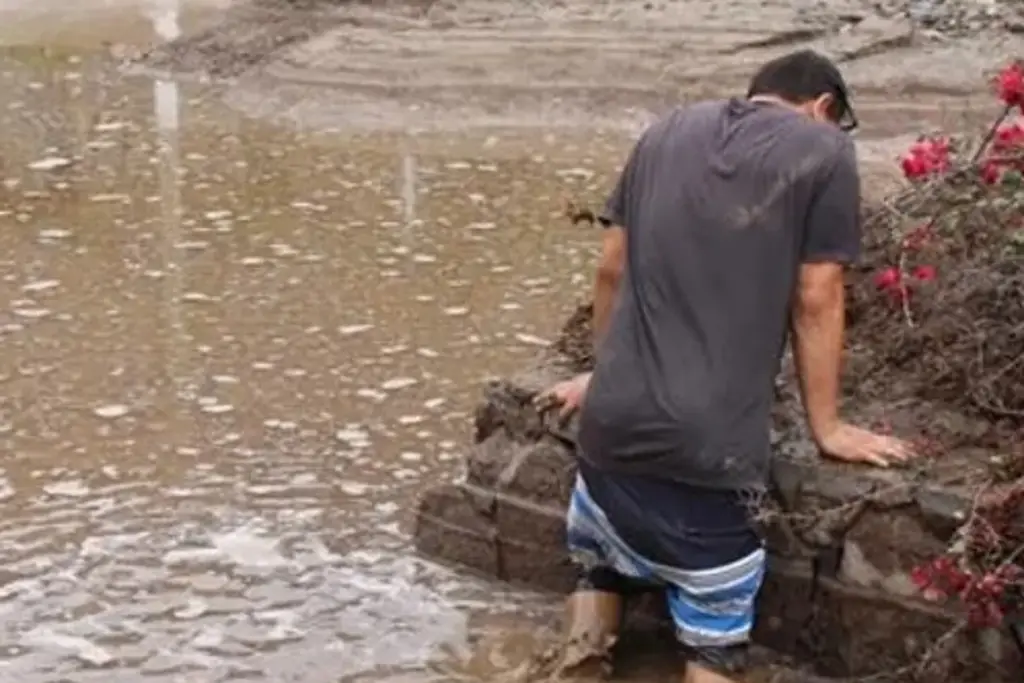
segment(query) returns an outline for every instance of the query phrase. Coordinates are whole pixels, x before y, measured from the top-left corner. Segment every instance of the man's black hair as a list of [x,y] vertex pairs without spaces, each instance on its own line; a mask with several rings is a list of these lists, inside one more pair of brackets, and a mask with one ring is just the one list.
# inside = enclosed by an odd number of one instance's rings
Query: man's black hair
[[763,65],[751,80],[747,96],[769,95],[781,98],[794,104],[803,104],[826,93],[834,95],[835,107],[831,114],[844,130],[853,130],[858,124],[850,105],[849,90],[837,66],[826,57],[811,50],[801,50],[777,58]]

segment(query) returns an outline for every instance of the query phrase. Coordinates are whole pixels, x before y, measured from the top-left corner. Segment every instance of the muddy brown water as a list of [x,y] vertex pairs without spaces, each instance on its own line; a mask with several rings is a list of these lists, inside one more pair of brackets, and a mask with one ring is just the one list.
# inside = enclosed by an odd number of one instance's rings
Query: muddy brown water
[[102,681],[477,681],[525,656],[528,630],[555,613],[550,600],[479,582],[414,557],[405,527],[420,488],[453,471],[468,433],[468,414],[483,378],[509,372],[557,329],[592,256],[593,235],[558,218],[562,197],[603,188],[621,152],[623,140],[573,139],[564,136],[425,138],[304,134],[243,119],[218,105],[208,90],[119,76],[95,44],[103,23],[40,41],[12,40],[0,56],[0,327],[0,682],[39,683]]

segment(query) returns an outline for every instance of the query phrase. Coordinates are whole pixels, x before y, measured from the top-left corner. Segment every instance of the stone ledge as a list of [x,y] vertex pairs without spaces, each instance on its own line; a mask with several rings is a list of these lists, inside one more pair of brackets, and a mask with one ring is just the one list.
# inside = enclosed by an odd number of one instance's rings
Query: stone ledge
[[[890,594],[883,590],[852,585],[839,578],[824,578],[813,559],[786,560],[772,557],[759,602],[755,643],[801,661],[814,662],[820,675],[836,677],[874,676],[881,671],[897,671],[921,656],[959,621],[956,614],[927,603]],[[477,573],[532,588],[565,594],[572,588],[574,573],[559,536],[564,512],[507,496],[495,495],[474,487],[452,484],[434,488],[424,496],[417,518],[416,534],[418,550],[426,556],[460,565]],[[943,677],[934,680],[991,682],[1016,681],[1021,659],[1009,638],[994,630],[970,641],[975,646],[958,645],[955,660],[938,662]],[[630,622],[668,624],[661,601],[646,599],[630,610]],[[532,542],[531,530],[543,529]],[[490,499],[491,506],[479,504]]]
[[[943,552],[962,523],[979,484],[971,484],[986,454],[957,453],[913,470],[883,471],[833,463],[821,459],[805,433],[793,383],[780,378],[773,436],[776,451],[768,494],[758,504],[770,554],[770,565],[759,607],[755,642],[803,662],[813,662],[821,675],[847,677],[874,676],[903,671],[923,657],[936,640],[944,638],[953,646],[929,664],[928,681],[1018,682],[1024,661],[1008,635],[996,630],[967,635],[954,630],[962,618],[956,607],[939,606],[921,599],[908,574],[914,566]],[[574,573],[565,552],[564,515],[575,476],[575,424],[563,425],[537,411],[532,402],[537,392],[589,365],[589,347],[573,340],[589,339],[589,312],[584,306],[570,319],[559,343],[523,372],[509,380],[489,383],[475,417],[474,443],[466,461],[464,481],[433,488],[421,500],[416,529],[417,546],[424,554],[463,565],[502,580],[563,593],[571,588]],[[657,622],[659,608],[639,611]]]

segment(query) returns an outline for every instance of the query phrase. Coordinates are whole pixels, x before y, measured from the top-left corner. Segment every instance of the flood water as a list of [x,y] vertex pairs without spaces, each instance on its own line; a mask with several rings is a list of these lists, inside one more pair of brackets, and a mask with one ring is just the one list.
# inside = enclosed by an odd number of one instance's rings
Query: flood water
[[623,138],[487,134],[451,137],[300,132],[244,119],[219,105],[215,89],[118,75],[106,39],[150,41],[148,6],[94,2],[79,3],[73,22],[39,3],[0,3],[0,326],[0,681],[21,683],[278,681],[317,682],[487,680],[522,651],[515,637],[557,612],[551,600],[477,581],[414,557],[407,529],[419,490],[455,473],[469,439],[471,408],[484,378],[512,371],[549,339],[585,284],[596,235],[559,217],[564,197],[598,198],[625,148]]

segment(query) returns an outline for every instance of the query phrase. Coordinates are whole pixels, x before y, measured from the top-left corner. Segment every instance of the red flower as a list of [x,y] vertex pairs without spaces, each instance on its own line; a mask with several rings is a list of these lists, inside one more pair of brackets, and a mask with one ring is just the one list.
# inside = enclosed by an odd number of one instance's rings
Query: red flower
[[883,290],[889,290],[899,287],[902,279],[899,269],[895,267],[891,267],[879,272],[875,275],[874,282],[877,288]]
[[933,175],[944,173],[950,169],[950,144],[948,139],[943,137],[923,138],[912,145],[901,161],[901,165],[905,176],[910,180],[918,180]]
[[980,175],[981,179],[985,184],[992,185],[999,183],[1002,177],[1004,170],[1003,166],[994,160],[988,160],[983,163],[980,170]]
[[903,283],[902,274],[898,268],[894,267],[890,267],[877,273],[874,278],[874,282],[877,288],[888,296],[891,302],[896,305],[901,305],[910,297],[910,290]]
[[901,164],[903,172],[906,178],[910,180],[918,179],[927,175],[929,171],[926,161],[922,158],[908,154],[902,159]]
[[996,151],[1006,151],[1021,148],[1024,144],[1024,128],[1019,120],[999,127],[994,136],[992,146]]
[[998,96],[1007,106],[1014,107],[1019,107],[1024,105],[1024,66],[1016,62],[1002,69],[997,78],[997,84]]
[[923,567],[918,566],[913,568],[910,574],[910,578],[915,587],[922,591],[923,591],[931,587],[932,581],[931,573]]
[[916,267],[915,267],[912,273],[913,277],[919,281],[926,282],[935,280],[937,276],[937,271],[935,267],[931,265],[921,265]]

